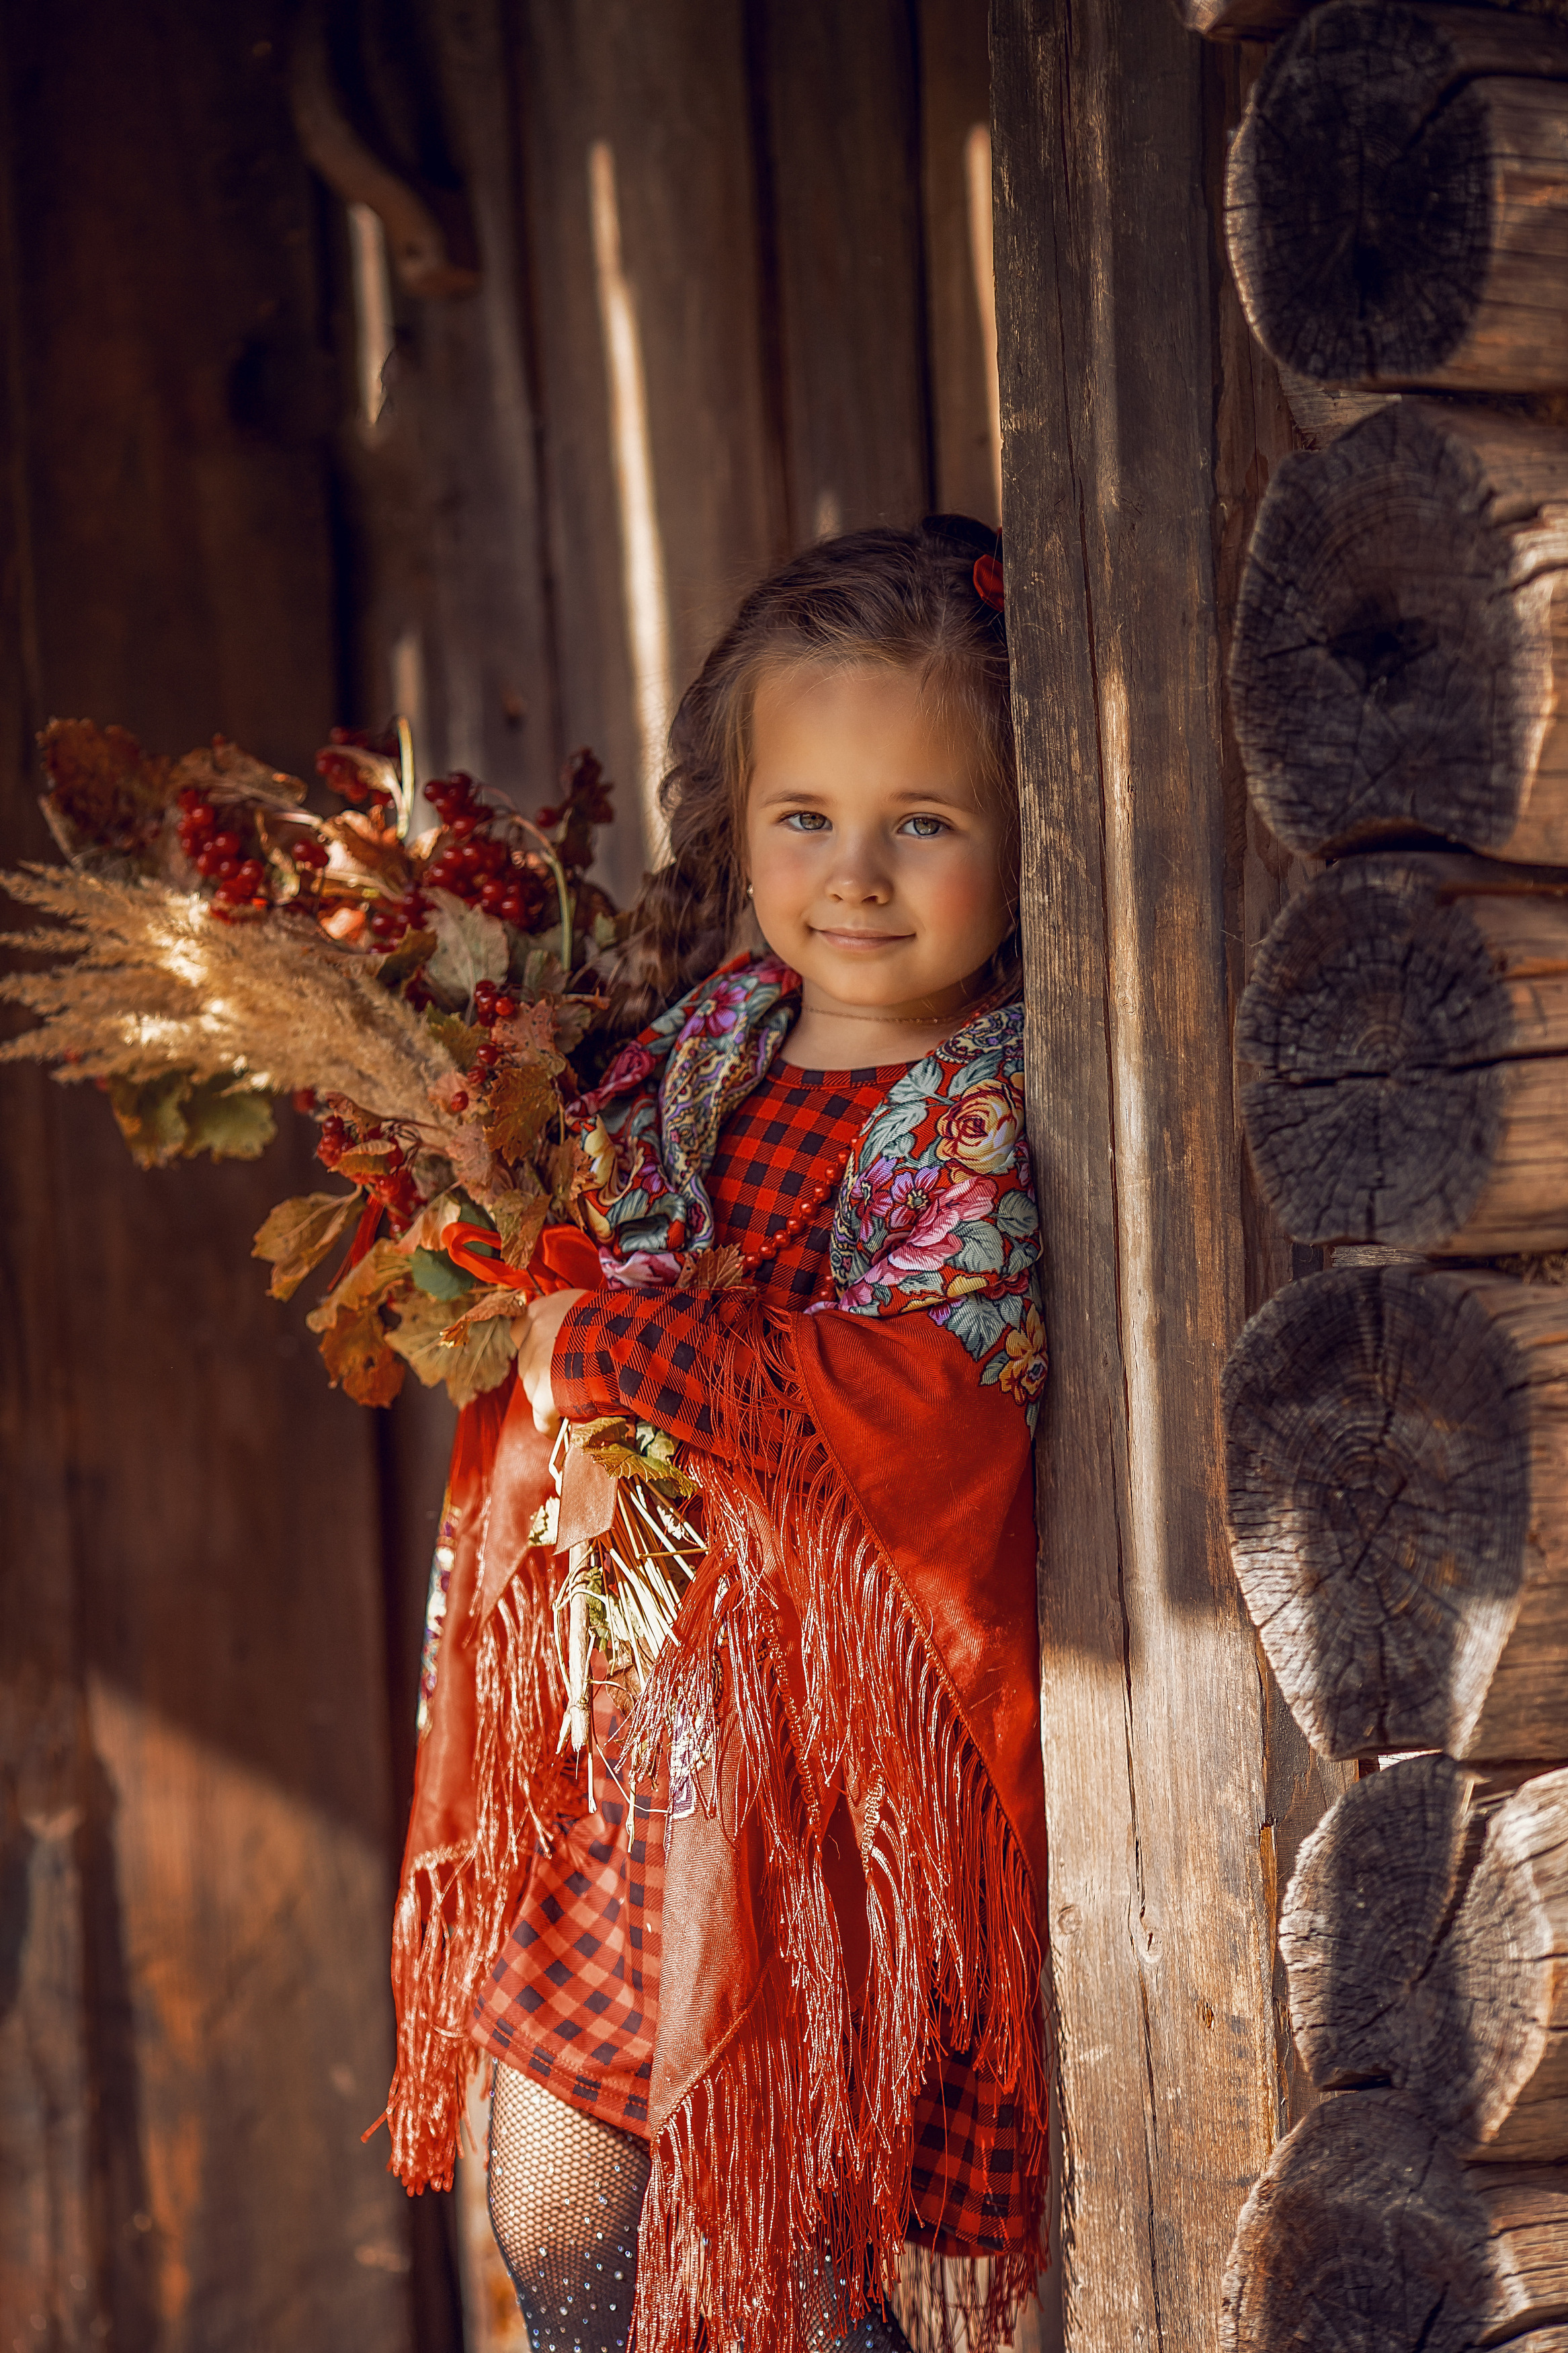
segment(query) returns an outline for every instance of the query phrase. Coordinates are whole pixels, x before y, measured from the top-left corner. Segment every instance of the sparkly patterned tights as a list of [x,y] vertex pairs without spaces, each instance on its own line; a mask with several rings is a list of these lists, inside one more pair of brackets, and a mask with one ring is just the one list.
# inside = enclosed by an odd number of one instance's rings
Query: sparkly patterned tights
[[[646,2148],[637,2138],[562,2102],[512,2067],[496,2069],[490,2129],[488,2200],[495,2235],[515,2287],[533,2353],[624,2353],[632,2307],[638,2218],[649,2171]],[[837,2334],[825,2276],[820,2284],[805,2280],[808,2353],[908,2353],[907,2340],[889,2316],[860,2321],[846,2338]]]

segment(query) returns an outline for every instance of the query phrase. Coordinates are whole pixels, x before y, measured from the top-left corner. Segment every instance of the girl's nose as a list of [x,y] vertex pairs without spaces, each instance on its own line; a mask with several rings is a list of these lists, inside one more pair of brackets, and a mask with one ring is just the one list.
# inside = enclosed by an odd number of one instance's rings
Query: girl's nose
[[826,886],[828,896],[847,903],[883,903],[890,895],[890,882],[883,863],[875,854],[872,845],[844,843]]

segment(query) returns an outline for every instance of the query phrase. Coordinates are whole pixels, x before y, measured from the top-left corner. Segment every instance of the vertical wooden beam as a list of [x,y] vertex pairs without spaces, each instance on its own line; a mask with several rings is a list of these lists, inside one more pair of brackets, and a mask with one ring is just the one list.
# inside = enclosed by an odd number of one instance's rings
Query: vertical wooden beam
[[1304,1747],[1272,1699],[1229,1572],[1222,1525],[1221,1364],[1247,1310],[1247,1265],[1229,1043],[1234,986],[1226,935],[1240,923],[1243,849],[1223,753],[1214,519],[1217,384],[1201,51],[1159,0],[996,0],[993,55],[1009,618],[1025,802],[1031,1111],[1047,1243],[1052,1379],[1040,1452],[1044,1750],[1052,1850],[1051,1955],[1066,2157],[1063,2263],[1067,2346],[1199,2349],[1214,2343],[1224,2262],[1237,2213],[1285,2115],[1289,2092],[1272,1992],[1272,1919],[1282,1831],[1297,1838],[1323,1796]]

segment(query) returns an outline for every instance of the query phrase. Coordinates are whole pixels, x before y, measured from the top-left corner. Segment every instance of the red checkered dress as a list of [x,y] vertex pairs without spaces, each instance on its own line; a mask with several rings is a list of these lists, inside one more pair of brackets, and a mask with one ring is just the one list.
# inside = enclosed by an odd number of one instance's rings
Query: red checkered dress
[[[655,2032],[664,1870],[666,1785],[638,1786],[634,1801],[597,1772],[593,1813],[580,1769],[572,1809],[559,1814],[556,1848],[536,1864],[511,1934],[476,2010],[474,2036],[489,2053],[533,2076],[567,2102],[644,2137]],[[552,1368],[557,1401],[571,1419],[625,1409],[700,1449],[710,1434],[704,1364],[735,1304],[724,1293],[642,1293],[615,1291],[581,1303],[563,1324]],[[795,1213],[803,1195],[820,1183],[826,1161],[845,1155],[903,1066],[825,1073],[778,1064],[726,1122],[708,1179],[720,1243],[753,1251]],[[916,2107],[913,2192],[921,2239],[963,2253],[1017,2244],[1022,2229],[1014,2109],[955,2054],[934,2073]],[[757,1269],[752,1284],[774,1307],[800,1310],[824,1293],[832,1209],[830,1193],[817,1219]],[[616,1761],[613,1722],[605,1712],[598,1724],[612,1770]]]

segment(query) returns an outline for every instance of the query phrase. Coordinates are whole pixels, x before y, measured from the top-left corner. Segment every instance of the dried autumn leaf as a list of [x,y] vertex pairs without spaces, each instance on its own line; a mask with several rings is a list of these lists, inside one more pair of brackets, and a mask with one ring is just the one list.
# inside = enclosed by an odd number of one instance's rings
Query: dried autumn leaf
[[373,878],[395,895],[402,895],[414,879],[405,850],[394,829],[363,810],[349,809],[321,822],[320,834],[331,847],[329,880]]
[[549,1187],[552,1211],[558,1216],[566,1214],[576,1197],[591,1180],[593,1172],[590,1161],[576,1139],[569,1137],[552,1148],[546,1157],[544,1167],[545,1180]]
[[136,850],[153,839],[178,789],[170,760],[145,754],[135,738],[120,726],[101,728],[89,721],[54,720],[41,733],[38,743],[50,782],[49,813],[68,851],[90,845]]
[[506,1323],[499,1320],[483,1327],[470,1345],[456,1348],[446,1345],[442,1337],[450,1317],[445,1303],[412,1290],[396,1302],[397,1324],[386,1335],[388,1342],[426,1388],[444,1382],[454,1403],[460,1407],[505,1380],[515,1358]]
[[268,1287],[270,1296],[285,1300],[290,1298],[307,1274],[326,1256],[345,1229],[361,1198],[358,1193],[336,1195],[319,1193],[285,1200],[272,1210],[255,1237],[252,1256],[270,1261],[273,1269]]
[[504,1158],[514,1163],[525,1162],[541,1136],[557,1115],[561,1101],[550,1070],[536,1063],[499,1069],[487,1096],[483,1124],[491,1147]]
[[518,1188],[498,1195],[490,1207],[501,1241],[501,1254],[508,1266],[520,1271],[529,1264],[550,1213],[549,1197],[534,1179],[532,1191]]
[[388,1336],[374,1306],[357,1306],[337,1314],[326,1328],[321,1342],[321,1354],[333,1387],[341,1386],[351,1398],[364,1405],[390,1405],[403,1385],[405,1368],[388,1345]]
[[450,1056],[458,1071],[466,1072],[473,1064],[476,1053],[486,1041],[486,1032],[482,1028],[467,1023],[458,1017],[431,1008],[426,1010],[426,1020],[431,1034]]
[[188,1132],[181,1106],[192,1085],[188,1072],[175,1071],[143,1082],[112,1076],[108,1082],[109,1100],[115,1118],[133,1158],[144,1169],[166,1166],[182,1155]]
[[363,1183],[385,1174],[393,1145],[389,1143],[358,1147],[342,1153],[336,1165],[339,1171],[353,1182]]
[[473,1124],[465,1124],[448,1139],[448,1151],[455,1180],[477,1203],[487,1204],[500,1189],[504,1189],[509,1180],[493,1153],[486,1134]]
[[510,942],[506,927],[497,918],[466,905],[451,892],[437,890],[429,893],[438,945],[426,970],[426,984],[448,1005],[466,1007],[472,999],[479,979],[504,980],[508,970]]
[[432,930],[418,928],[406,931],[397,944],[382,958],[377,967],[377,978],[384,987],[392,987],[400,984],[426,963],[437,946],[437,935]]
[[244,802],[279,812],[291,811],[305,800],[305,788],[300,780],[287,773],[274,770],[241,749],[236,743],[216,735],[210,745],[189,752],[175,765],[171,781],[174,795],[191,786],[219,805]]
[[307,1324],[312,1331],[324,1332],[343,1312],[374,1306],[400,1285],[411,1284],[409,1261],[394,1242],[384,1240],[377,1241],[308,1316]]
[[494,1043],[510,1052],[546,1059],[555,1072],[564,1067],[563,1059],[555,1052],[557,1006],[550,1000],[522,1005],[513,1016],[494,1024],[489,1034]]
[[521,1293],[509,1286],[482,1292],[456,1319],[446,1325],[442,1337],[448,1348],[461,1346],[468,1339],[470,1327],[489,1323],[502,1317],[512,1319],[526,1314],[528,1303]]
[[742,1281],[744,1269],[743,1254],[736,1246],[727,1245],[720,1248],[689,1253],[683,1259],[677,1287],[679,1291],[711,1292],[735,1285]]

